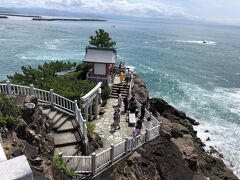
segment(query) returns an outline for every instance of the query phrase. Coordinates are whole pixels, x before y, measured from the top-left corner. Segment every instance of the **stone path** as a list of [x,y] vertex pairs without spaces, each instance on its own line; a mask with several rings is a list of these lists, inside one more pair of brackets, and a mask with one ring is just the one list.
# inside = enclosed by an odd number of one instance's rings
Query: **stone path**
[[99,149],[95,152],[99,152],[110,147],[111,144],[116,144],[123,141],[126,137],[130,137],[132,134],[132,128],[134,127],[129,127],[128,124],[127,119],[128,121],[128,116],[124,115],[123,112],[123,106],[121,109],[122,113],[121,111],[120,129],[119,130],[115,130],[113,121],[114,107],[117,103],[117,99],[109,98],[107,104],[104,108],[103,106],[105,113],[96,120],[92,122],[96,125],[94,132],[98,133],[100,137],[101,137],[104,144],[104,147],[100,149]]

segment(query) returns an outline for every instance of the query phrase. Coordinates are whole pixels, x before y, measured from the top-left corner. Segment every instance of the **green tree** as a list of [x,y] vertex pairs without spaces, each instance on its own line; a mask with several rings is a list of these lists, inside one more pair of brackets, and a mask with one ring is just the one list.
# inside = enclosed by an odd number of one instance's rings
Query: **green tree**
[[114,47],[116,44],[117,43],[113,41],[108,32],[106,32],[102,29],[98,29],[97,31],[96,29],[96,35],[94,36],[90,36],[90,39],[89,44],[97,47],[114,48]]

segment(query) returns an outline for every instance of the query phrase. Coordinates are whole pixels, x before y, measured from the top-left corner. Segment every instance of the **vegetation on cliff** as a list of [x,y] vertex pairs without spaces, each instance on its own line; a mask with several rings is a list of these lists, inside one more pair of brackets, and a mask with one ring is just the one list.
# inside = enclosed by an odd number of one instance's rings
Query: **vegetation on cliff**
[[7,128],[11,129],[19,122],[19,118],[20,112],[18,108],[16,106],[11,98],[3,94],[0,94],[0,127],[2,127],[6,125]]
[[30,66],[22,66],[22,73],[16,73],[13,75],[8,77],[11,82],[17,84],[25,85],[29,86],[32,83],[34,87],[43,89],[48,90],[53,89],[57,93],[63,96],[73,100],[78,99],[90,91],[95,85],[90,82],[85,80],[86,73],[89,69],[88,65],[82,63],[76,66],[76,63],[58,61],[47,63],[46,61],[43,65],[39,65],[37,68],[33,68]]

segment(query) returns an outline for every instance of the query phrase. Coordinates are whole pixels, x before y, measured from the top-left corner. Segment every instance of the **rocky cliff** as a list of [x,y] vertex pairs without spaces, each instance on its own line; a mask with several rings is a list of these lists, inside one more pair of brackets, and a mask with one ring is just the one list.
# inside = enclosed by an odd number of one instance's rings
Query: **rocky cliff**
[[146,144],[141,148],[137,150],[124,162],[117,166],[108,179],[120,179],[124,180],[130,179],[134,180],[136,179],[140,180],[151,179],[161,179],[166,180],[170,179],[179,180],[201,180],[210,178],[211,179],[238,179],[226,166],[220,157],[213,157],[205,151],[203,147],[204,145],[197,136],[197,132],[193,130],[193,125],[198,125],[198,122],[187,116],[185,113],[178,110],[170,105],[162,99],[158,98],[149,99],[148,91],[145,84],[138,76],[134,76],[134,81],[133,92],[138,100],[142,102],[147,102],[150,109],[156,118],[163,123],[161,134],[159,137]]

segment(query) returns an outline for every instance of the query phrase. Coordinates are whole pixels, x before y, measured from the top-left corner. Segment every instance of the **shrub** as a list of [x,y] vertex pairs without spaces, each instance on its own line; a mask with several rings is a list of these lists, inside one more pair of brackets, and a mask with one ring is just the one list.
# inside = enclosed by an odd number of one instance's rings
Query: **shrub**
[[76,63],[65,62],[59,61],[54,62],[46,63],[35,68],[29,66],[25,67],[22,67],[22,73],[16,73],[12,76],[7,77],[14,83],[28,86],[33,83],[35,87],[46,90],[53,89],[57,93],[63,96],[72,100],[78,100],[84,95],[92,89],[95,85],[88,81],[82,79],[86,77],[86,73],[89,68],[87,64],[82,63],[77,66],[75,71],[72,70],[76,65]]
[[93,133],[95,128],[96,128],[96,125],[95,124],[91,122],[87,122],[86,126],[87,124],[87,135],[90,140],[91,138]]
[[53,159],[54,164],[60,169],[63,170],[68,177],[72,178],[76,176],[76,174],[68,165],[63,162],[63,158],[59,156],[54,156]]
[[105,86],[102,88],[102,92],[101,96],[103,100],[105,100],[109,98],[111,92],[111,88],[107,86]]
[[14,128],[14,127],[19,121],[18,116],[19,118],[20,113],[19,109],[17,107],[14,103],[12,99],[7,96],[3,94],[0,94],[0,126],[4,126],[5,124],[9,129]]

